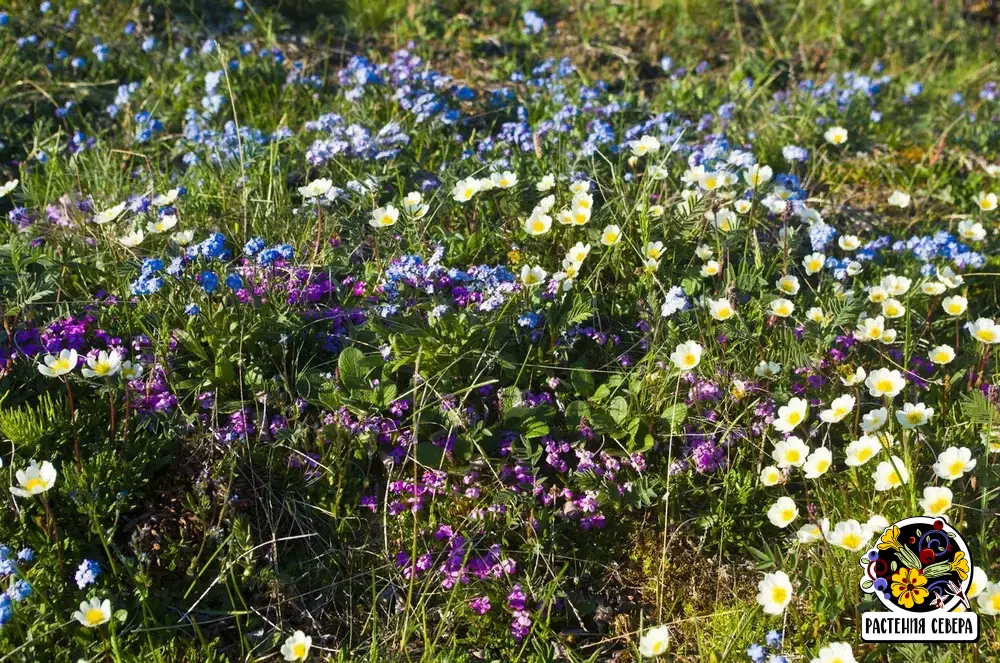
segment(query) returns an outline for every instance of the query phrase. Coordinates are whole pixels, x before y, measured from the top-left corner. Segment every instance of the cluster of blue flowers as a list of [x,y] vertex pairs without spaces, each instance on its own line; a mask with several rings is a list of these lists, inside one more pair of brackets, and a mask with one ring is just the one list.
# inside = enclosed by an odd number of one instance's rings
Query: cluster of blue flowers
[[[19,603],[31,596],[33,592],[31,585],[22,578],[18,578],[11,583],[6,591],[0,595],[0,627],[6,624],[12,619],[14,612],[14,604]],[[12,550],[7,546],[0,543],[0,581],[19,575],[19,568],[31,563],[35,556],[34,551],[30,548],[25,548],[12,557]]]
[[97,562],[87,559],[83,559],[75,573],[75,581],[79,589],[83,589],[96,582],[97,578],[101,572],[100,566]]
[[772,630],[765,635],[765,645],[757,643],[751,645],[746,652],[748,657],[752,663],[784,663],[788,663],[788,659],[775,650],[780,650],[783,639],[783,635],[780,631]]

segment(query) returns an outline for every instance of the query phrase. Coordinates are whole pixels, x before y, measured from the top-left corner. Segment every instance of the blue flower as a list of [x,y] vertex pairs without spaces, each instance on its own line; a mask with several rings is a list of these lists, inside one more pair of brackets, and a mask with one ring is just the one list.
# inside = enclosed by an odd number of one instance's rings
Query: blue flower
[[185,308],[185,313],[189,316],[193,317],[199,315],[201,311],[200,307],[196,304],[190,302]]
[[243,252],[249,257],[254,257],[259,252],[264,249],[266,245],[264,240],[258,237],[250,240],[243,246]]
[[766,634],[765,639],[767,646],[772,647],[776,647],[781,645],[782,640],[783,636],[781,632],[776,630],[771,630]]
[[233,290],[240,290],[243,286],[242,278],[237,274],[231,272],[226,278],[225,282],[226,286]]
[[748,657],[755,663],[762,663],[766,654],[766,652],[762,645],[754,643],[746,651]]
[[101,572],[101,568],[97,562],[85,558],[80,564],[75,574],[75,580],[79,588],[83,589],[94,583]]
[[211,294],[217,289],[219,282],[219,278],[215,273],[208,271],[203,271],[198,278],[201,286],[205,292]]
[[33,593],[31,585],[25,580],[19,579],[7,590],[7,594],[15,603],[20,602],[30,597]]

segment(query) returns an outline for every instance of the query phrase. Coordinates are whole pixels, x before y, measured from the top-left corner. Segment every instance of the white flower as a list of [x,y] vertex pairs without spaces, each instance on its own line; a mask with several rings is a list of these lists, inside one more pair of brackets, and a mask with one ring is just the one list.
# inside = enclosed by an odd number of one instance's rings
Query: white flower
[[880,368],[873,371],[867,378],[865,382],[871,396],[876,398],[884,396],[889,398],[893,398],[901,392],[905,385],[905,381],[900,371],[893,369]]
[[493,173],[491,176],[491,182],[494,187],[502,189],[509,189],[516,185],[518,181],[517,175],[511,171],[506,170],[500,173]]
[[97,357],[88,357],[86,361],[87,365],[81,369],[83,376],[89,378],[105,378],[113,376],[118,373],[121,367],[121,357],[117,350],[111,350],[111,352],[104,351],[100,351]]
[[633,140],[629,142],[629,146],[633,155],[639,157],[656,153],[661,147],[660,141],[655,136],[644,135],[638,140]]
[[955,295],[953,296],[945,297],[942,301],[942,306],[945,312],[946,313],[951,316],[957,316],[962,314],[966,311],[968,302],[966,298],[960,295]]
[[701,267],[700,274],[701,276],[706,278],[718,275],[721,271],[721,264],[715,260],[709,260]]
[[542,213],[537,214],[533,212],[531,216],[525,220],[524,229],[526,233],[532,236],[539,236],[545,234],[551,229],[552,219],[548,214]]
[[280,650],[281,655],[283,656],[285,661],[302,661],[306,659],[310,648],[312,640],[310,636],[306,636],[303,631],[297,630],[290,636],[285,641]]
[[902,460],[897,456],[892,455],[889,461],[882,461],[876,468],[873,478],[876,491],[887,491],[891,489],[905,484],[909,482],[909,473]]
[[10,487],[11,494],[22,497],[29,497],[46,492],[53,487],[57,477],[57,471],[49,461],[43,461],[40,466],[35,460],[31,460],[27,468],[15,472],[15,476],[19,485]]
[[966,594],[969,599],[975,598],[984,591],[985,588],[989,585],[989,581],[983,569],[978,566],[974,566],[972,570],[972,578]]
[[827,539],[830,544],[855,552],[860,550],[867,544],[871,537],[871,533],[856,520],[852,519],[846,521],[837,523],[833,529],[827,534]]
[[179,193],[179,189],[172,189],[164,194],[158,195],[153,198],[151,202],[152,205],[158,207],[164,207],[172,204],[177,200]]
[[1000,166],[993,164],[988,164],[984,169],[985,172],[989,177],[994,178],[1000,177]]
[[520,276],[523,284],[529,286],[534,286],[544,281],[547,276],[547,272],[539,266],[529,267],[528,265],[524,265],[521,270]]
[[862,435],[859,439],[849,443],[845,450],[846,455],[845,464],[850,467],[856,467],[864,465],[881,451],[881,445],[875,437],[868,435]]
[[457,182],[452,192],[453,200],[457,202],[467,202],[477,193],[481,190],[481,185],[480,180],[474,177],[469,177]]
[[551,190],[555,185],[555,178],[553,174],[550,173],[543,176],[535,185],[536,190],[540,192],[545,192]]
[[937,476],[946,480],[956,480],[962,478],[964,474],[973,470],[978,462],[972,456],[972,452],[969,448],[951,446],[939,454],[937,460],[932,469]]
[[716,212],[710,210],[705,213],[705,218],[710,221],[713,226],[723,232],[730,232],[736,225],[737,219],[733,211],[728,209],[721,209]]
[[108,209],[96,214],[93,219],[94,223],[101,225],[105,224],[118,218],[124,211],[127,203],[123,202]]
[[925,294],[931,296],[936,296],[942,294],[946,291],[946,286],[940,282],[935,281],[933,282],[925,282],[921,284],[921,291]]
[[726,299],[717,299],[719,300],[709,301],[709,307],[710,313],[715,320],[722,321],[727,320],[735,315],[735,311],[730,302]]
[[976,599],[981,613],[988,615],[996,615],[1000,614],[1000,583],[988,583]]
[[786,405],[779,407],[777,417],[773,423],[775,429],[781,432],[789,432],[804,422],[808,417],[808,403],[805,399],[794,397]]
[[850,252],[857,250],[860,246],[860,239],[855,235],[841,235],[838,239],[838,245],[843,251]]
[[854,396],[848,394],[835,398],[831,403],[830,408],[821,412],[820,415],[821,420],[827,423],[836,423],[841,421],[854,410],[856,400]]
[[601,241],[602,245],[610,247],[618,243],[621,237],[621,229],[618,225],[610,224],[603,229],[601,236]]
[[781,570],[774,573],[768,573],[758,584],[758,593],[756,600],[762,606],[765,613],[772,615],[778,615],[783,612],[791,600],[793,593],[793,589],[787,574]]
[[906,309],[904,305],[895,298],[890,298],[883,302],[882,303],[882,311],[886,318],[892,319],[902,317],[905,313]]
[[878,430],[885,424],[888,419],[888,410],[884,407],[874,409],[863,415],[862,419],[861,428],[867,432],[873,432]]
[[909,206],[911,201],[910,195],[902,191],[896,190],[889,196],[888,201],[889,205],[901,208],[905,208]]
[[699,364],[703,349],[701,345],[694,341],[687,341],[677,345],[674,352],[670,356],[672,363],[679,369],[683,371],[689,371],[695,368]]
[[0,199],[6,196],[17,187],[19,183],[19,179],[13,179],[0,186]]
[[177,245],[184,246],[190,243],[194,237],[194,230],[177,231],[170,237]]
[[905,403],[902,409],[896,411],[895,415],[897,420],[904,429],[910,429],[924,425],[933,417],[934,409],[926,407],[921,401],[917,403]]
[[567,253],[566,259],[578,265],[581,264],[588,256],[591,250],[591,245],[589,244],[584,245],[582,242],[577,242]]
[[802,264],[808,276],[819,272],[822,270],[825,263],[826,257],[823,253],[815,252],[805,256]]
[[582,180],[577,180],[571,183],[569,187],[571,193],[575,194],[588,192],[590,188],[590,184],[589,180],[581,179]]
[[73,613],[72,617],[81,623],[84,627],[93,628],[101,625],[111,620],[111,605],[108,599],[93,598],[88,603],[87,601],[81,602],[79,610]]
[[846,142],[848,138],[848,132],[845,128],[838,126],[834,126],[829,129],[823,134],[826,141],[834,145],[840,145]]
[[714,191],[727,185],[729,180],[728,175],[725,171],[706,171],[701,177],[698,182],[699,186],[706,191]]
[[864,524],[864,528],[869,534],[869,538],[877,534],[881,535],[885,529],[889,527],[890,523],[884,516],[877,514],[870,516],[868,521]]
[[815,479],[821,476],[827,472],[831,466],[833,461],[832,452],[827,447],[819,447],[809,455],[803,467],[805,479]]
[[820,649],[817,656],[811,660],[811,663],[857,663],[850,644],[845,642],[832,642]]
[[702,260],[709,260],[713,255],[713,249],[709,246],[705,244],[699,244],[695,251],[697,257]]
[[869,317],[861,319],[854,333],[855,338],[860,341],[865,342],[875,340],[881,340],[883,334],[885,330],[885,321],[884,317],[880,315],[873,318]]
[[665,167],[655,164],[648,167],[646,174],[646,176],[655,180],[661,180],[666,179],[669,175],[669,171]]
[[956,274],[950,266],[946,266],[945,268],[937,270],[936,276],[938,280],[950,289],[953,289],[961,286],[965,279],[960,275]]
[[320,178],[309,183],[305,186],[298,188],[298,192],[303,198],[308,199],[316,198],[327,193],[333,185],[332,180],[325,178]]
[[123,361],[121,364],[120,371],[123,379],[128,380],[135,380],[142,376],[143,372],[143,367],[139,362]]
[[43,364],[38,365],[38,369],[41,374],[50,377],[60,377],[70,372],[76,367],[78,360],[78,355],[76,350],[70,350],[64,349],[57,355],[47,354],[43,359]]
[[160,216],[147,224],[147,230],[152,234],[159,234],[167,232],[177,225],[178,220],[176,216],[172,214],[168,214]]
[[131,248],[135,247],[142,243],[145,238],[145,233],[141,230],[136,230],[118,239],[120,244],[126,247]]
[[766,183],[771,180],[773,173],[772,169],[766,165],[755,164],[748,169],[743,173],[743,177],[746,183],[751,187],[756,188]]
[[424,217],[429,209],[429,206],[423,202],[423,198],[421,193],[416,190],[405,195],[403,201],[403,210],[408,216],[414,219],[420,219]]
[[785,294],[792,296],[796,295],[799,292],[800,288],[799,280],[794,275],[787,275],[780,278],[775,284],[776,288]]
[[772,455],[779,468],[784,468],[801,466],[805,463],[809,453],[809,447],[799,438],[795,436],[791,436],[786,439],[779,441],[775,445]]
[[779,363],[771,361],[762,360],[755,368],[754,372],[758,377],[769,378],[774,376],[780,373],[782,367]]
[[664,251],[664,246],[663,242],[658,241],[656,242],[648,242],[644,252],[647,259],[659,260],[662,256]]
[[880,286],[874,286],[869,289],[869,301],[877,304],[885,301],[889,296],[888,291],[884,288]]
[[800,544],[807,545],[818,541],[823,538],[823,533],[820,527],[813,523],[807,523],[798,529],[796,533],[796,539]]
[[982,211],[992,211],[996,209],[998,205],[998,196],[994,193],[987,193],[980,191],[975,198],[975,202]]
[[887,291],[888,294],[894,296],[900,296],[906,293],[912,285],[912,280],[906,277],[890,274],[885,276],[881,279],[880,286]]
[[924,512],[925,516],[937,517],[945,515],[948,510],[952,507],[953,493],[948,487],[941,487],[929,486],[924,488],[923,493],[923,498],[919,503]]
[[980,318],[973,322],[966,323],[965,327],[977,341],[987,344],[995,344],[1000,343],[1000,326],[990,318]]
[[959,222],[958,227],[958,234],[964,239],[970,241],[982,241],[986,236],[986,232],[981,223],[971,220],[966,219]]
[[390,204],[384,207],[380,207],[373,210],[371,217],[369,221],[369,225],[375,228],[382,228],[389,227],[395,224],[399,217],[399,210]]
[[859,366],[853,373],[841,376],[841,381],[844,386],[854,386],[863,382],[866,378],[867,374],[864,368]]
[[768,509],[767,515],[771,523],[778,528],[785,528],[798,517],[799,511],[797,506],[791,498],[786,496],[782,496]]
[[895,340],[897,336],[897,332],[893,329],[885,329],[880,340],[880,342],[886,345],[891,345]]
[[777,466],[768,466],[763,468],[760,474],[760,482],[766,487],[774,486],[782,481],[783,477],[782,471]]
[[665,653],[668,647],[669,641],[669,631],[667,626],[663,625],[649,629],[641,636],[639,646],[639,651],[642,656],[650,658],[659,656]]
[[821,307],[814,306],[809,308],[806,312],[806,318],[811,321],[818,324],[822,324],[825,319],[825,315]]
[[740,214],[745,214],[749,212],[752,207],[752,203],[750,201],[743,199],[739,199],[733,202],[733,206],[736,212]]
[[954,350],[949,346],[943,344],[932,349],[929,354],[929,360],[933,363],[940,365],[945,365],[953,361],[956,355]]
[[794,305],[790,300],[783,298],[778,298],[771,301],[770,306],[771,314],[777,317],[788,317],[794,312]]

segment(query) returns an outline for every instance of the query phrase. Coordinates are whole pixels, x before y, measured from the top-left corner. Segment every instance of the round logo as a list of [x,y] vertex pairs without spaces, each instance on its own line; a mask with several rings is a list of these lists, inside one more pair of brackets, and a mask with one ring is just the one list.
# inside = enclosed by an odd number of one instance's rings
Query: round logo
[[920,516],[904,519],[886,528],[874,545],[859,562],[865,572],[860,584],[862,591],[873,594],[890,610],[895,612],[920,613],[938,610],[951,611],[961,605],[970,608],[966,593],[971,582],[972,566],[968,550],[960,535],[944,519]]

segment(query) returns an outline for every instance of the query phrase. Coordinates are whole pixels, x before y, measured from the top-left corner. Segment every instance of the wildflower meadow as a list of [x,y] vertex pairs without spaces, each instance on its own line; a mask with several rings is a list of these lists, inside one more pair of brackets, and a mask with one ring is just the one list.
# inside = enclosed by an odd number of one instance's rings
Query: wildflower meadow
[[[225,0],[0,0],[0,473],[8,484],[0,517],[0,662],[631,662],[648,661],[784,663],[979,662],[1000,660],[1000,277],[1000,16],[994,3],[942,0],[703,0],[480,2],[465,0]],[[861,616],[891,605],[912,615],[946,603],[979,616],[976,642],[864,642]],[[896,522],[932,518],[932,530]]]

